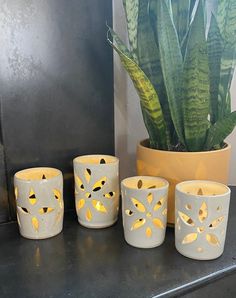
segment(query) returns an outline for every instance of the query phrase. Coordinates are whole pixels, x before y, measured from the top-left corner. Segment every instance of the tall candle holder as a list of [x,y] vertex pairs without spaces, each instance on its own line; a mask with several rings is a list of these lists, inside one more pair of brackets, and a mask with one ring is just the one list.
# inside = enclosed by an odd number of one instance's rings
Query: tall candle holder
[[20,233],[23,237],[31,239],[43,239],[55,236],[62,231],[64,210],[63,193],[63,177],[61,171],[54,168],[41,167],[37,168],[30,168],[17,172],[14,176],[14,186],[17,211],[17,217]]
[[119,206],[119,161],[117,157],[106,155],[86,155],[84,156],[80,156],[74,159],[75,198],[76,209],[79,223],[84,226],[90,228],[103,228],[111,226],[117,221]]

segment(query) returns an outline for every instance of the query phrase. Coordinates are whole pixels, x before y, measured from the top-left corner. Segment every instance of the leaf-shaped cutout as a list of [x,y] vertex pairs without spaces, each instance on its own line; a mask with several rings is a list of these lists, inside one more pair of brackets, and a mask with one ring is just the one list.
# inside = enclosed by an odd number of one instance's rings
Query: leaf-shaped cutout
[[110,192],[103,195],[104,197],[110,199],[114,197],[115,196],[115,192],[113,191]]
[[219,241],[216,235],[212,234],[206,234],[206,240],[207,240],[209,244],[214,245],[219,245]]
[[202,222],[206,219],[208,214],[207,205],[205,202],[203,202],[199,210],[199,221]]
[[91,174],[91,170],[87,168],[86,167],[84,174],[85,178],[88,184],[90,182]]
[[151,185],[153,186],[149,186],[148,189],[153,189],[157,187],[156,185]]
[[126,215],[131,216],[132,216],[134,212],[130,210],[126,209],[128,210],[125,210]]
[[100,212],[107,213],[107,210],[101,201],[97,200],[92,200],[92,204],[95,209]]
[[131,198],[131,200],[133,204],[139,212],[145,212],[146,210],[145,206],[140,202],[136,199],[135,198]]
[[146,230],[146,235],[149,239],[152,235],[152,231],[150,227],[147,227]]
[[189,216],[182,212],[178,211],[178,213],[183,222],[188,225],[193,226],[194,226],[194,222],[193,221]]
[[104,185],[105,185],[107,179],[108,178],[104,177],[103,178],[96,182],[93,186],[93,191],[95,192],[101,190]]
[[60,200],[61,198],[61,192],[59,190],[55,189],[53,189],[53,191],[55,199]]
[[23,207],[17,206],[18,210],[19,210],[25,214],[29,214],[29,212],[27,208]]
[[82,181],[76,174],[75,177],[75,182],[78,188],[79,189],[83,191],[84,191],[84,186]]
[[29,201],[31,205],[35,205],[37,201],[35,193],[33,189],[31,187],[29,195]]
[[153,200],[153,194],[151,193],[149,193],[147,197],[147,200],[149,204],[151,204]]
[[158,228],[164,229],[164,226],[162,221],[158,218],[154,218],[153,220],[153,224]]
[[43,177],[41,178],[46,180],[47,179],[44,173],[42,176]]
[[80,199],[77,203],[76,205],[77,209],[78,210],[79,210],[83,208],[85,203],[85,199]]
[[145,224],[146,220],[142,218],[135,220],[132,225],[131,227],[131,231],[137,229],[141,227]]
[[197,238],[197,233],[189,233],[191,234],[187,234],[184,238],[182,242],[182,244],[188,244],[194,242]]
[[155,204],[154,209],[154,211],[156,211],[161,208],[164,202],[165,198],[163,197]]
[[209,224],[209,228],[215,229],[214,228],[218,227],[219,224],[223,221],[224,217],[222,216],[218,218],[211,222],[210,226]]
[[200,187],[197,193],[197,195],[203,195],[203,191]]
[[15,199],[19,198],[18,197],[18,188],[16,186],[14,190],[15,194]]
[[38,231],[39,227],[39,223],[37,218],[36,217],[32,217],[32,221],[31,219],[32,223],[32,225],[35,231]]
[[100,161],[100,164],[106,164],[106,162],[104,158],[103,157]]
[[86,216],[85,214],[87,221],[91,221],[92,217],[92,214],[89,208],[87,208],[86,212]]
[[50,212],[54,211],[54,209],[50,207],[43,207],[39,209],[39,214],[40,214],[43,215],[41,214],[52,213]]
[[137,188],[140,189],[141,189],[143,184],[142,180],[138,180],[137,184]]
[[167,215],[167,208],[166,208],[162,211],[162,215],[165,216]]

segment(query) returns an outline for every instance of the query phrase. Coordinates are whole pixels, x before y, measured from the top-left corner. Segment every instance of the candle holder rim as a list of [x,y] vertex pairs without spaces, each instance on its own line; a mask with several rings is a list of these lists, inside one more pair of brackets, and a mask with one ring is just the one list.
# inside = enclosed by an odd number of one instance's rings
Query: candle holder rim
[[34,181],[41,181],[45,180],[41,178],[39,179],[25,179],[18,176],[20,174],[24,172],[29,172],[33,170],[40,170],[44,169],[48,170],[52,170],[58,173],[54,176],[50,178],[45,179],[47,180],[51,180],[56,178],[60,176],[64,176],[62,175],[62,171],[56,168],[52,167],[32,167],[30,168],[26,168],[18,171],[14,174],[14,178],[18,180],[25,181],[23,182]]
[[[141,191],[149,192],[153,190],[161,190],[165,189],[169,187],[169,183],[166,179],[162,177],[148,176],[132,176],[125,178],[121,181],[121,185],[126,188],[129,189]],[[131,179],[135,179],[136,178],[138,182],[138,179],[150,179],[154,181],[161,181],[165,183],[163,186],[151,189],[149,188],[136,188],[130,187],[126,185],[125,186],[125,182]]]
[[[73,159],[73,163],[75,163],[85,165],[102,166],[106,166],[111,164],[115,164],[119,162],[119,158],[113,155],[99,154],[89,154],[87,155],[80,155],[76,157]],[[97,163],[99,164],[88,162],[82,162],[82,159],[89,158],[95,158],[93,157],[98,157],[102,159],[103,158],[111,158],[115,160],[107,163]]]
[[[191,196],[197,198],[199,197],[204,198],[216,198],[224,197],[231,194],[231,192],[230,188],[226,185],[222,183],[214,181],[208,180],[187,180],[182,182],[181,182],[176,185],[176,190],[181,193],[185,195]],[[181,191],[181,186],[185,184],[189,184],[190,183],[209,183],[217,185],[222,187],[225,188],[226,191],[225,192],[221,194],[209,195],[201,195],[189,193],[189,194],[182,190]]]

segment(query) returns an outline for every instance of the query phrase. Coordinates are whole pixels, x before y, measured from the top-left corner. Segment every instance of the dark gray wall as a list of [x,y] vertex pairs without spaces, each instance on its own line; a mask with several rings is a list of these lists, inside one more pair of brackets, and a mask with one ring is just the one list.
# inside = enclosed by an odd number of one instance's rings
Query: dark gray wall
[[[112,154],[114,149],[113,138],[113,84],[112,51],[106,42],[106,22],[111,23],[112,13],[111,0],[0,0],[0,88],[1,110],[1,139],[4,144],[0,148],[0,222],[14,217],[14,202],[12,182],[13,176],[16,171],[23,168],[35,166],[52,166],[63,170],[65,181],[65,203],[67,209],[74,206],[72,170],[72,159],[77,155],[93,153],[101,153]],[[8,200],[10,204],[10,215],[8,211]],[[7,178],[7,185],[5,179],[5,173]]]

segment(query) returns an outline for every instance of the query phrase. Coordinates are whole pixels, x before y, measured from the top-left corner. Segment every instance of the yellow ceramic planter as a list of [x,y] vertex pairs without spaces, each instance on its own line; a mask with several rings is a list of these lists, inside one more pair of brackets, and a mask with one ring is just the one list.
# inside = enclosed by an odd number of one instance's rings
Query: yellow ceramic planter
[[144,140],[137,146],[137,171],[138,175],[147,176],[156,176],[165,178],[170,184],[169,188],[168,207],[168,224],[174,224],[175,218],[174,206],[175,202],[175,186],[180,182],[188,180],[209,180],[219,182],[224,184],[228,183],[229,164],[230,158],[231,147],[229,144],[226,148],[219,150],[200,152],[178,152],[158,150],[148,148],[149,140]]

